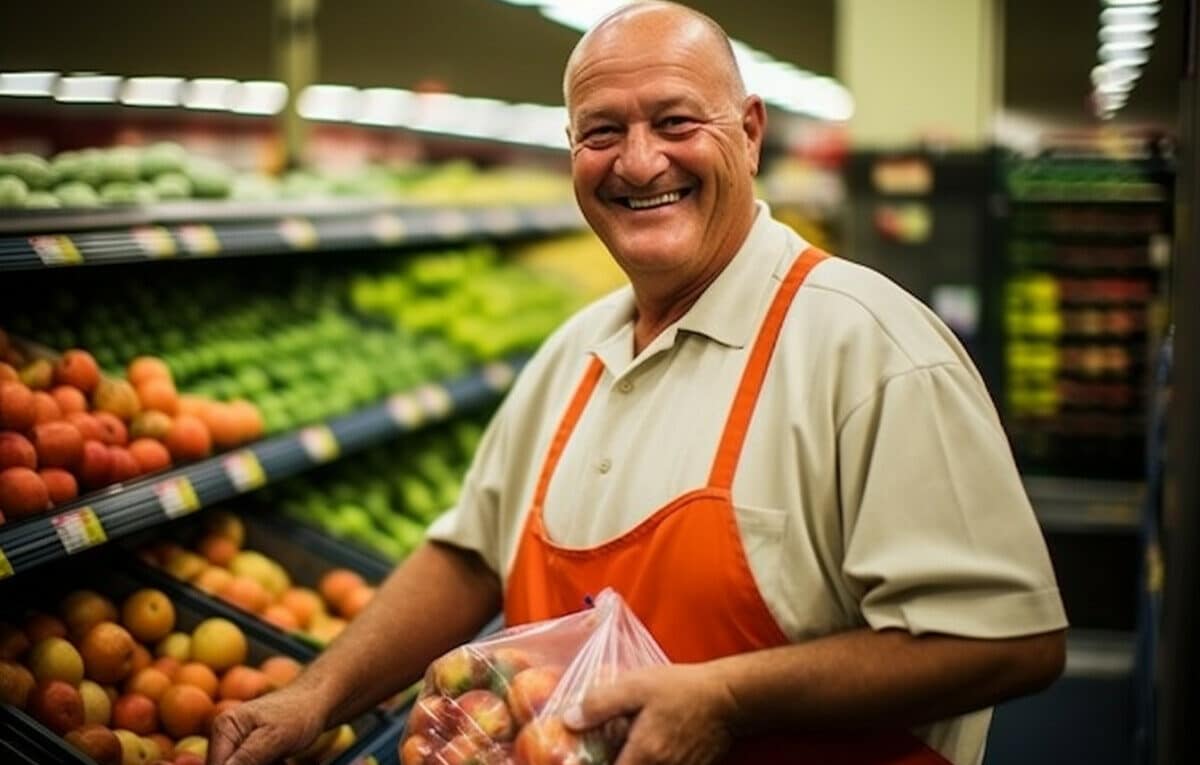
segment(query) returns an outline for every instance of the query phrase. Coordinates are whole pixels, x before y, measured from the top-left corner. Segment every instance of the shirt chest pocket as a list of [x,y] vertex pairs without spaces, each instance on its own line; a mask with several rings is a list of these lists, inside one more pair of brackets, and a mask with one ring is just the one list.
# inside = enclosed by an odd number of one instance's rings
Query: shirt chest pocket
[[783,544],[788,521],[786,511],[777,509],[744,505],[734,505],[734,512],[744,554],[761,593],[768,603],[779,596],[780,568],[783,562],[782,557]]

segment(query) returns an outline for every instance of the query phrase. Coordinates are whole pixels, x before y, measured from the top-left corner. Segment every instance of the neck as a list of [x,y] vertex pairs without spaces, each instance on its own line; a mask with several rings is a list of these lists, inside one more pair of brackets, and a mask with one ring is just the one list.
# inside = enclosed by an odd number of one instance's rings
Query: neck
[[656,295],[650,290],[634,287],[636,314],[634,325],[634,357],[638,355],[657,337],[668,327],[684,316],[719,274],[721,269],[717,269],[703,278],[681,288],[677,288],[668,293]]

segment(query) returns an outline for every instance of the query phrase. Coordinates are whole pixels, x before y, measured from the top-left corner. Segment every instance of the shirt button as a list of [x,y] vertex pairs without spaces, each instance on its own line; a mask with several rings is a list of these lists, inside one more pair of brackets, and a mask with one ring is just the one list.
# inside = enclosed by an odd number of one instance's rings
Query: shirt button
[[607,458],[604,458],[598,463],[597,468],[601,474],[606,474],[611,469],[612,465],[611,460]]
[[628,393],[632,391],[633,387],[633,383],[629,379],[624,379],[619,382],[617,387],[619,392],[624,393]]

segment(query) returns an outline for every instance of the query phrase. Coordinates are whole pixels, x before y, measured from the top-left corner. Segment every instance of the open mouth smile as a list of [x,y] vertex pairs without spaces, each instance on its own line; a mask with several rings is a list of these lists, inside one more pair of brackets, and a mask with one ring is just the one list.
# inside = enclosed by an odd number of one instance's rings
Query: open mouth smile
[[676,203],[691,193],[691,189],[681,189],[652,196],[638,197],[631,196],[614,198],[616,201],[632,210],[644,210],[657,208]]

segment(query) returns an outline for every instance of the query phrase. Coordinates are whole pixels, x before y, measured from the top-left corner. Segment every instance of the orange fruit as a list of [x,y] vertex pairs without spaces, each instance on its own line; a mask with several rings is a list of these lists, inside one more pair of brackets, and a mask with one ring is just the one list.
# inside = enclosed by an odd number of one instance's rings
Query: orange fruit
[[274,656],[265,660],[260,666],[260,670],[273,682],[276,687],[281,687],[286,685],[296,678],[302,670],[302,665],[296,660],[286,656]]
[[125,600],[122,610],[122,623],[136,639],[144,643],[156,643],[171,633],[174,628],[176,617],[174,606],[166,594],[156,589],[147,588],[138,591]]
[[132,384],[136,386],[150,380],[161,379],[169,382],[173,380],[169,366],[160,358],[152,356],[140,356],[133,359],[128,365],[126,371],[126,379]]
[[211,697],[195,686],[176,684],[167,689],[160,702],[160,719],[164,730],[171,736],[178,738],[204,733],[213,714],[214,704]]
[[353,590],[366,585],[365,580],[358,574],[348,569],[339,568],[331,570],[321,577],[318,588],[327,603],[336,608],[342,597]]
[[153,667],[147,667],[130,676],[124,687],[125,694],[141,694],[155,701],[159,700],[165,692],[172,684],[171,678],[161,670]]
[[131,672],[135,644],[133,638],[127,630],[114,622],[102,622],[92,627],[79,644],[79,652],[83,659],[87,677],[101,683],[115,683],[124,679]]
[[215,698],[219,687],[219,680],[215,672],[207,666],[199,662],[190,662],[179,667],[174,678],[175,685],[189,685],[197,687],[211,698]]

